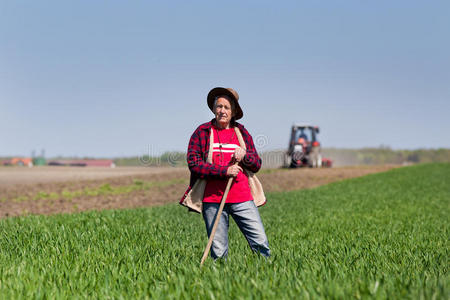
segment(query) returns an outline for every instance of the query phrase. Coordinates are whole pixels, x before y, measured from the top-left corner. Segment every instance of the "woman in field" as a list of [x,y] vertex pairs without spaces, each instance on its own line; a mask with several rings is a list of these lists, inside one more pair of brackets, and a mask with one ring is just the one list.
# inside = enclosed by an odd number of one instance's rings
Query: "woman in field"
[[[228,239],[229,217],[232,217],[247,240],[252,250],[268,257],[270,253],[268,241],[257,207],[265,203],[265,198],[261,188],[257,189],[259,182],[255,183],[256,177],[252,176],[261,168],[261,160],[256,150],[251,136],[245,128],[235,121],[243,117],[243,113],[238,101],[239,97],[236,91],[230,88],[217,87],[211,90],[207,97],[207,104],[215,116],[212,120],[199,126],[191,136],[188,147],[187,160],[191,175],[190,185],[183,198],[180,202],[192,209],[202,213],[209,238],[216,216],[229,176],[234,178],[212,243],[211,256],[215,259],[228,256]],[[249,180],[252,184],[250,189]]]

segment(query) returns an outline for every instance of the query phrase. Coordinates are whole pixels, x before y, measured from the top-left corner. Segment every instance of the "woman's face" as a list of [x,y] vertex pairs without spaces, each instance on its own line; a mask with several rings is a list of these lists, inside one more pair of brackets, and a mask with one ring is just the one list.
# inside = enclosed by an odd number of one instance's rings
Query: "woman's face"
[[225,97],[219,97],[216,102],[216,104],[214,108],[214,112],[216,117],[216,121],[223,124],[228,124],[233,116],[233,111],[232,106],[230,100]]

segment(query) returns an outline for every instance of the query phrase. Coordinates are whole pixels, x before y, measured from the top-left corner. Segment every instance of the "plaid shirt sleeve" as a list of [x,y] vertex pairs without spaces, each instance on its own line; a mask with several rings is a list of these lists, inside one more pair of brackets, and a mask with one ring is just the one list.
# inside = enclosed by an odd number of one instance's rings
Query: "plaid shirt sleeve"
[[262,161],[257,152],[252,138],[248,131],[243,127],[241,127],[241,132],[245,143],[247,148],[246,153],[242,161],[242,165],[247,169],[254,173],[258,172],[260,170],[262,163]]
[[227,166],[220,166],[215,164],[211,164],[206,162],[207,157],[209,148],[209,135],[207,130],[203,130],[199,127],[192,135],[190,139],[188,149],[187,156],[187,160],[188,166],[191,172],[196,174],[200,178],[204,178],[208,176],[219,177],[226,177],[226,173],[228,168]]

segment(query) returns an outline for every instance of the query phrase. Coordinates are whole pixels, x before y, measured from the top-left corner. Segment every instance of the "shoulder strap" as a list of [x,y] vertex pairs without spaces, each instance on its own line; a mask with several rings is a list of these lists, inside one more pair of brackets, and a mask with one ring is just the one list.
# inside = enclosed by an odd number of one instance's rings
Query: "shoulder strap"
[[208,153],[207,162],[208,163],[212,164],[213,148],[214,138],[213,129],[211,126],[210,135],[209,149]]
[[243,137],[238,127],[236,127],[238,126],[234,127],[235,131],[237,137],[241,148],[244,148],[242,149],[246,150],[246,145],[244,141]]

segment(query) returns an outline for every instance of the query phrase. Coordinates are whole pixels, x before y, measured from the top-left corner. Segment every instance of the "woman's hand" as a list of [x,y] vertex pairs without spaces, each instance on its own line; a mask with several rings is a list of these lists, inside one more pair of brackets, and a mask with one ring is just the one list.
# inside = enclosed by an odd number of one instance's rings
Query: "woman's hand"
[[243,169],[240,166],[236,165],[232,165],[228,167],[227,172],[227,176],[234,177],[236,177],[241,170],[242,173]]
[[232,157],[235,161],[239,162],[243,159],[246,154],[246,152],[243,148],[239,147],[237,148],[236,148],[234,153]]

